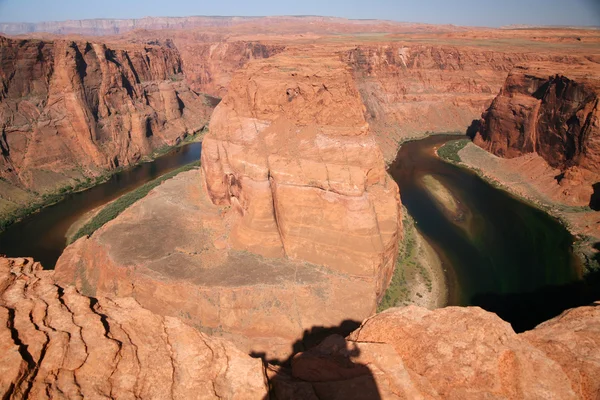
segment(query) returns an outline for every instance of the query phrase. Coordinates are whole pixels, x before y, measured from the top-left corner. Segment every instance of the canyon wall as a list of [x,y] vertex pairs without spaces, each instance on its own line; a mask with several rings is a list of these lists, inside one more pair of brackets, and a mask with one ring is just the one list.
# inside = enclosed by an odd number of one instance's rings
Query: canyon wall
[[597,399],[600,394],[600,310],[599,303],[570,310],[528,332],[516,335],[508,323],[477,307],[450,307],[433,311],[413,306],[390,309],[367,319],[346,338],[333,334],[302,353],[293,352],[290,365],[263,364],[238,350],[229,342],[199,332],[177,318],[160,316],[145,309],[131,298],[85,297],[72,288],[64,288],[53,281],[53,271],[45,271],[30,259],[0,259],[0,351],[0,395],[6,399],[45,398],[139,398],[176,399],[180,398],[227,399],[410,399]]
[[398,142],[433,132],[458,132],[464,134],[474,119],[478,119],[481,114],[489,105],[500,89],[512,67],[518,63],[549,59],[566,64],[585,59],[581,56],[569,56],[552,51],[535,53],[511,47],[510,43],[491,49],[484,42],[471,44],[456,42],[437,45],[390,42],[386,44],[361,44],[341,54],[342,59],[352,66],[357,86],[367,110],[367,119],[387,160],[392,161],[396,155]]
[[53,41],[17,40],[0,37],[0,143],[2,154],[0,161],[0,178],[16,186],[39,192],[51,191],[81,179],[97,176],[106,170],[135,163],[161,146],[173,145],[187,135],[201,130],[208,120],[211,108],[204,97],[194,93],[184,81],[181,57],[172,44],[158,45],[107,44],[83,41],[57,40]]
[[559,169],[561,173],[557,178],[561,197],[570,204],[587,205],[592,203],[591,199],[594,193],[593,185],[600,181],[600,121],[599,117],[600,73],[600,64],[589,62],[567,66],[563,64],[543,63],[534,63],[514,68],[508,77],[502,89],[489,108],[483,115],[474,138],[476,144],[500,157],[512,158],[535,152],[541,156],[551,167]]
[[336,58],[315,48],[310,51],[286,52],[266,60],[253,62],[236,74],[225,97],[214,112],[209,133],[203,142],[202,165],[210,198],[217,205],[229,205],[240,214],[230,239],[234,247],[273,257],[286,257],[303,260],[356,276],[377,277],[377,293],[381,297],[390,278],[396,256],[400,229],[398,185],[386,174],[382,155],[364,118],[364,108],[348,67]]

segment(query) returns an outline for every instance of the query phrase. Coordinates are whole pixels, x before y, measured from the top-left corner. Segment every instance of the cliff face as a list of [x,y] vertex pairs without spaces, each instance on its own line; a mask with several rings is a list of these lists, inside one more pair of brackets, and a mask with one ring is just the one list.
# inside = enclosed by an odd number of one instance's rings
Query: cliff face
[[342,59],[352,67],[359,91],[367,110],[367,119],[386,158],[391,161],[396,156],[397,142],[429,132],[464,132],[474,119],[478,119],[497,94],[512,67],[518,63],[549,59],[559,62],[569,63],[578,62],[583,57],[546,53],[533,53],[507,47],[491,50],[485,46],[445,45],[409,44],[390,43],[383,45],[360,45],[342,54]]
[[[0,395],[4,398],[121,398],[290,399],[466,399],[597,399],[600,394],[600,308],[597,304],[570,310],[528,332],[517,335],[505,321],[477,307],[450,307],[433,311],[413,306],[391,309],[367,319],[345,339],[338,335],[329,336],[318,345],[293,357],[290,368],[261,363],[238,350],[229,342],[200,333],[177,318],[159,316],[143,308],[134,299],[89,298],[53,282],[53,271],[44,271],[30,259],[0,259],[0,372]],[[271,390],[267,397],[267,379]]]
[[599,120],[600,66],[592,63],[571,66],[567,71],[563,65],[544,63],[515,68],[508,77],[502,89],[480,121],[480,127],[474,139],[475,143],[499,157],[513,158],[528,153],[537,152],[549,165],[562,171],[561,175],[557,177],[564,197],[573,203],[584,205],[589,204],[594,191],[592,185],[600,181],[600,124]]
[[105,170],[134,163],[160,146],[174,144],[186,135],[200,130],[208,119],[210,108],[202,97],[191,91],[183,79],[181,57],[171,45],[110,45],[99,43],[64,41],[13,40],[0,37],[0,132],[2,156],[0,160],[0,177],[17,186],[41,192],[54,189],[82,178],[98,175]]
[[263,61],[251,63],[234,77],[227,95],[215,110],[208,134],[203,143],[202,164],[209,195],[215,204],[231,206],[240,214],[230,239],[234,247],[248,250],[267,256],[284,256],[325,266],[344,273],[377,279],[377,293],[380,297],[389,280],[396,256],[400,225],[398,187],[386,173],[382,155],[363,116],[363,106],[349,70],[335,57],[320,54],[314,48],[312,52],[284,53]]

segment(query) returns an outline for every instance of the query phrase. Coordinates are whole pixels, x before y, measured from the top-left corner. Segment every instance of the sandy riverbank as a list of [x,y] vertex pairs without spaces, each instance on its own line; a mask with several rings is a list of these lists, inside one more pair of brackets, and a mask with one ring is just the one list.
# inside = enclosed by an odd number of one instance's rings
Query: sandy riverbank
[[395,272],[388,289],[379,307],[379,311],[392,307],[408,305],[412,304],[431,309],[447,306],[448,294],[445,272],[440,259],[434,249],[416,229],[414,221],[405,208],[402,213],[405,217],[403,221],[404,237],[399,247],[399,255]]

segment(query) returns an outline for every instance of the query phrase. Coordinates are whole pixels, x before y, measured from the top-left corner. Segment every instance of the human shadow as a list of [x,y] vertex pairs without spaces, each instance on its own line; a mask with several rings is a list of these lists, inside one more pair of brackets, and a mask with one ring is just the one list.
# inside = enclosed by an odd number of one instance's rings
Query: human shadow
[[[471,303],[496,314],[501,318],[511,324],[514,330],[518,333],[533,329],[541,323],[557,316],[567,309],[589,305],[600,299],[600,270],[592,270],[587,273],[584,279],[568,284],[543,287],[535,291],[526,293],[513,293],[507,294],[489,293],[476,295],[471,299]],[[600,262],[600,253],[596,253],[593,257]],[[596,243],[595,248],[600,250],[600,243]]]
[[316,326],[310,329],[305,330],[301,338],[292,344],[290,355],[282,359],[272,358],[267,358],[265,353],[253,352],[250,356],[263,359],[269,380],[269,392],[265,399],[278,400],[296,400],[313,399],[317,400],[337,399],[360,400],[382,399],[377,384],[371,370],[365,365],[355,361],[361,353],[357,344],[346,341],[345,337],[361,325],[357,321],[345,320],[340,325],[331,327]]

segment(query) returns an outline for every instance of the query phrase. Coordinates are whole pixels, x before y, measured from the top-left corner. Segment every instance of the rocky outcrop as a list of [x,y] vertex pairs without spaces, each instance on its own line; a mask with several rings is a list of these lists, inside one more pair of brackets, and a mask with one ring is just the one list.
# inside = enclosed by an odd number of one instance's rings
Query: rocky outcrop
[[[534,53],[509,46],[497,46],[492,50],[484,43],[469,45],[457,41],[444,45],[416,44],[408,43],[360,44],[342,54],[342,59],[352,67],[357,86],[367,110],[366,117],[387,160],[392,161],[396,155],[398,142],[433,132],[464,132],[474,119],[478,119],[481,114],[490,104],[500,89],[512,67],[518,63],[547,60],[568,64],[579,63],[585,60],[583,56],[562,54],[551,51]],[[477,34],[472,32],[466,36]]]
[[485,149],[500,157],[512,158],[536,151],[551,167],[561,170],[561,174],[556,177],[563,199],[571,204],[584,205],[589,204],[594,192],[592,185],[600,180],[600,124],[599,120],[600,66],[594,63],[570,66],[568,71],[563,64],[544,63],[515,68],[510,74],[502,89],[480,121],[474,142]]
[[207,121],[211,109],[204,98],[191,91],[183,79],[181,58],[172,44],[152,45],[109,44],[81,41],[58,40],[54,41],[14,40],[0,37],[0,146],[3,154],[0,160],[0,177],[16,186],[43,193],[91,177],[98,176],[106,170],[135,163],[158,147],[176,144],[180,139],[201,129]]
[[375,280],[377,297],[382,295],[389,281],[396,257],[400,223],[398,187],[386,173],[382,155],[363,116],[363,106],[350,72],[337,58],[313,52],[283,53],[268,59],[252,63],[235,75],[226,96],[216,109],[211,121],[210,130],[203,143],[202,164],[209,196],[216,205],[229,205],[239,215],[231,233],[230,242],[234,248],[247,250],[269,257],[286,257],[318,264],[339,272]]
[[89,399],[261,399],[267,397],[267,385],[261,361],[240,352],[229,342],[205,335],[175,318],[159,316],[143,308],[133,299],[88,298],[81,295],[73,288],[62,288],[54,284],[51,271],[42,271],[41,266],[30,259],[0,259],[0,350],[2,354],[0,362],[0,395],[6,399],[84,398]]
[[207,196],[200,170],[193,170],[166,181],[88,238],[82,238],[66,248],[56,264],[55,278],[62,286],[74,285],[84,294],[90,296],[133,297],[144,307],[158,314],[180,318],[201,331],[228,339],[245,352],[265,355],[270,358],[286,358],[295,344],[302,339],[303,332],[315,326],[336,327],[349,319],[349,327],[339,330],[346,335],[358,326],[359,321],[372,314],[377,306],[376,279],[343,273],[305,262],[281,258],[269,258],[232,247],[228,239],[237,219],[237,212],[229,206],[215,206]]
[[[132,298],[84,297],[72,288],[65,288],[53,282],[53,271],[45,271],[30,259],[0,259],[0,330],[2,357],[0,361],[0,392],[4,398],[138,398],[317,399],[540,399],[597,399],[600,394],[600,384],[597,379],[600,373],[600,303],[570,310],[528,332],[516,335],[508,323],[477,307],[451,307],[431,311],[414,306],[390,309],[367,319],[346,338],[333,334],[306,351],[294,354],[289,365],[266,365],[242,353],[226,341],[200,333],[176,318],[159,316],[143,308]],[[267,379],[271,390],[267,396]]]
[[600,309],[597,305],[570,310],[531,331],[517,335],[508,324],[492,314],[475,307],[464,308],[452,307],[431,311],[412,306],[388,310],[369,319],[345,339],[340,336],[331,336],[316,347],[293,358],[290,370],[271,367],[268,373],[277,399],[477,399],[481,398],[496,399],[596,399],[600,394],[600,384],[596,378],[600,373]]

